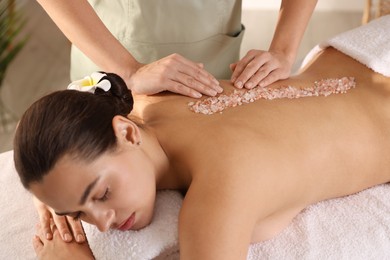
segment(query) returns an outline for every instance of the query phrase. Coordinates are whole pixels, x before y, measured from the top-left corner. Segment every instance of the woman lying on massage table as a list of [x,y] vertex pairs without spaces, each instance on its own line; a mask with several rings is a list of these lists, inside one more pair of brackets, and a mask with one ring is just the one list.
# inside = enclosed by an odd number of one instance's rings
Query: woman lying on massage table
[[[328,48],[317,56],[299,75],[273,84],[268,92],[255,92],[249,99],[264,97],[252,103],[235,106],[230,104],[221,112],[206,115],[193,112],[201,106],[191,103],[191,98],[170,94],[149,97],[137,96],[134,101],[122,80],[109,73],[100,80],[97,86],[87,89],[96,93],[70,90],[55,92],[39,100],[25,112],[16,133],[14,152],[16,167],[24,186],[59,215],[68,215],[96,225],[102,232],[111,228],[123,230],[138,230],[149,224],[152,218],[156,189],[177,189],[186,191],[179,219],[180,259],[245,259],[249,244],[272,238],[288,225],[294,216],[309,205],[320,201],[347,195],[390,181],[390,79],[374,72],[358,62],[332,48]],[[33,245],[39,258],[70,254],[74,259],[77,254],[92,258],[87,246],[63,242],[59,235],[50,241],[40,232]],[[229,82],[223,81],[225,99],[233,103],[248,97],[242,93],[231,95],[233,88]],[[215,110],[210,102],[204,102],[202,112]],[[271,97],[297,97],[310,95],[314,97],[265,99]]]

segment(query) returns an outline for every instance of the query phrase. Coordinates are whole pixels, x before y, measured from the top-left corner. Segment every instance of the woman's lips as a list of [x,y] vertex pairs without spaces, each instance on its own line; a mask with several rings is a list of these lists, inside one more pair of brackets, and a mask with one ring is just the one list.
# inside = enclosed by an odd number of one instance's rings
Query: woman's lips
[[128,230],[133,226],[135,219],[135,213],[133,213],[125,222],[118,227],[119,230],[124,231]]

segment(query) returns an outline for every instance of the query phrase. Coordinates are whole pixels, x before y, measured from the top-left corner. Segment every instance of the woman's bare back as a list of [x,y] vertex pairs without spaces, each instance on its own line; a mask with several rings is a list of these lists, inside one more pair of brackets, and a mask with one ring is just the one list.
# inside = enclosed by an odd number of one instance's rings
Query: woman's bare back
[[[237,208],[248,203],[247,215],[254,215],[249,241],[254,242],[271,238],[289,223],[300,210],[313,203],[323,200],[352,194],[375,185],[390,181],[390,99],[390,79],[377,74],[350,58],[333,49],[327,49],[305,70],[299,75],[272,85],[275,89],[286,84],[298,87],[307,87],[312,85],[314,81],[324,78],[355,77],[357,86],[347,93],[328,96],[294,99],[259,100],[253,103],[227,109],[220,114],[208,115],[196,114],[190,111],[187,106],[191,99],[174,95],[148,98],[140,101],[144,103],[142,118],[151,126],[176,169],[175,173],[180,181],[176,183],[179,188],[194,187],[190,201],[197,201],[201,194],[225,194],[226,200],[219,201],[221,208],[238,199]],[[226,92],[233,91],[229,82],[222,82]],[[229,191],[235,196],[227,195]]]

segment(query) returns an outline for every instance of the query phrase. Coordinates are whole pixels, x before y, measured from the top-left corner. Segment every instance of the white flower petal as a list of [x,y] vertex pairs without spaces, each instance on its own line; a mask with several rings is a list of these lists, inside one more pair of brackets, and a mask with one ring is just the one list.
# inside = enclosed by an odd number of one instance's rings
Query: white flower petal
[[72,89],[79,90],[82,85],[82,84],[84,80],[85,79],[79,79],[81,80],[74,81],[69,84],[67,88],[68,89]]
[[82,86],[80,90],[82,92],[87,92],[94,93],[94,92],[96,88],[96,86]]
[[96,87],[103,89],[105,92],[109,91],[111,87],[111,85],[110,81],[109,81],[105,79],[101,81],[97,84],[96,83]]
[[96,85],[105,75],[106,77],[106,74],[98,72],[93,72],[90,76],[92,79],[92,84],[90,85]]
[[94,93],[96,89],[97,86],[105,91],[108,91],[111,87],[111,83],[107,80],[103,80],[102,82],[98,82],[107,74],[96,72],[95,72],[90,75],[92,76],[87,76],[82,79],[74,81],[68,85],[67,89],[78,90],[78,91]]
[[87,76],[85,77],[84,77],[81,83],[82,85],[80,86],[92,86],[94,85],[93,78],[91,76]]
[[71,83],[71,85],[70,83],[67,87],[68,90],[79,90],[79,86],[77,85],[75,85]]

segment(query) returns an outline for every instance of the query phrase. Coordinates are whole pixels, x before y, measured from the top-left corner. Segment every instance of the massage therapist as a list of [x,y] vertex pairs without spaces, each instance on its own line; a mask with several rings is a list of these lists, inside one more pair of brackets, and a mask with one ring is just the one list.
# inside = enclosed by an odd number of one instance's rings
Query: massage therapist
[[242,0],[80,0],[37,0],[67,37],[73,44],[71,54],[71,77],[73,81],[98,70],[114,72],[124,78],[128,87],[136,94],[153,94],[166,90],[192,97],[198,98],[204,95],[214,96],[223,91],[216,79],[230,79],[237,88],[252,88],[258,85],[265,86],[277,80],[286,78],[290,75],[300,42],[311,15],[318,0],[282,0],[278,21],[273,38],[268,51],[251,50],[239,61],[239,52],[244,30],[241,21]]

